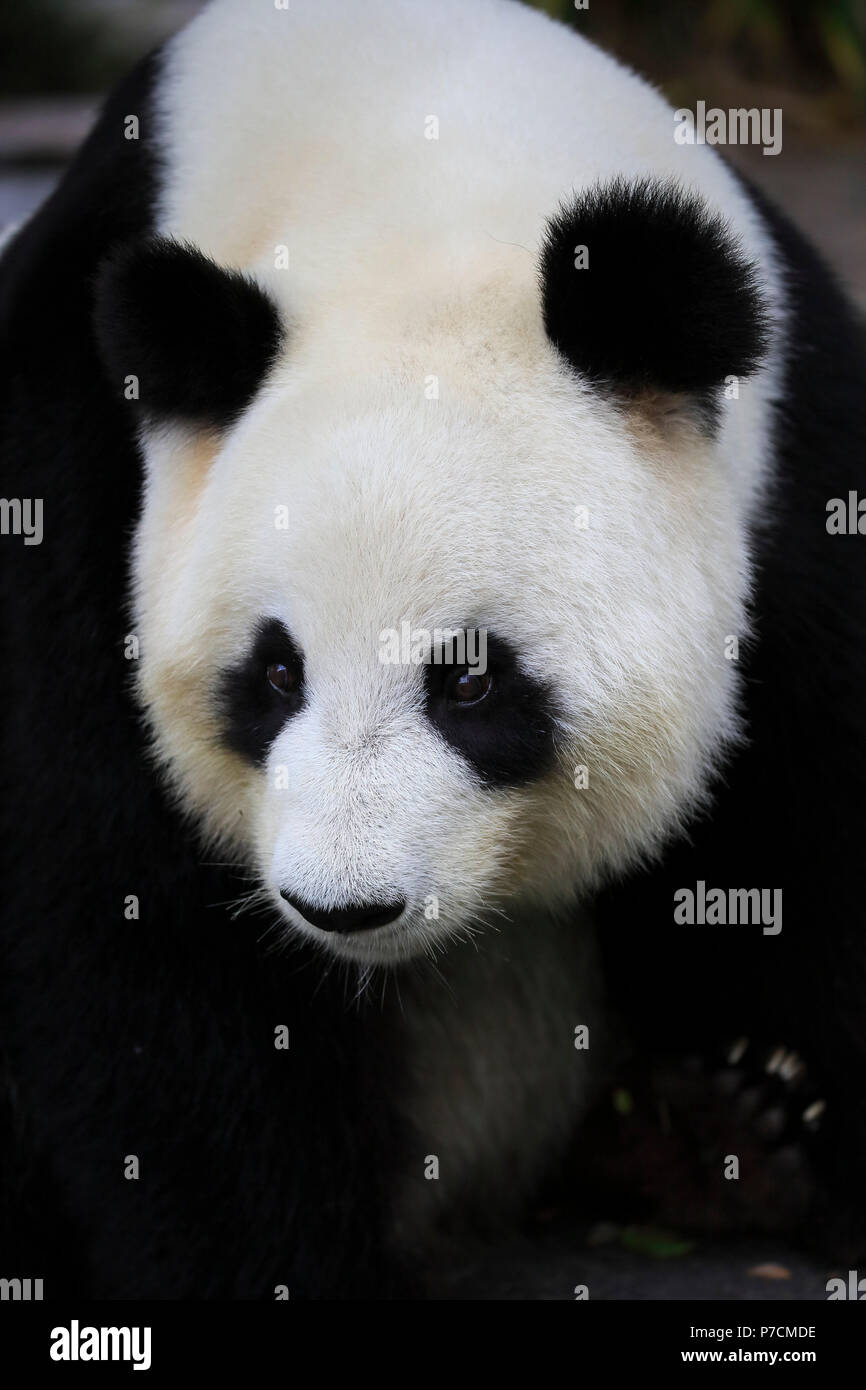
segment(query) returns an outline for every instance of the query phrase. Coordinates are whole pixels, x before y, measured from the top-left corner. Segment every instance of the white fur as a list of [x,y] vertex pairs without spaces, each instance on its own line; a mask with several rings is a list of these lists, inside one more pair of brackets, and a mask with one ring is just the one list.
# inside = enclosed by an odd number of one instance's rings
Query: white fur
[[4,254],[8,246],[20,228],[21,223],[11,223],[3,227],[0,227],[0,257]]
[[[253,407],[224,440],[160,431],[145,439],[149,483],[136,546],[136,613],[142,640],[141,692],[163,757],[186,805],[212,836],[254,863],[278,911],[325,948],[362,961],[393,961],[452,941],[499,909],[525,924],[658,846],[703,795],[709,770],[736,729],[736,670],[723,654],[726,635],[744,637],[749,568],[745,525],[767,481],[769,416],[780,351],[723,411],[720,433],[710,442],[684,412],[620,407],[572,379],[543,332],[536,263],[545,221],[571,192],[612,175],[673,177],[723,213],[753,261],[778,323],[784,308],[768,241],[747,198],[711,149],[674,144],[673,112],[656,92],[582,39],[508,0],[293,0],[290,10],[217,0],[170,47],[158,112],[166,150],[158,230],[194,241],[220,262],[252,271],[278,301],[290,330],[283,356]],[[557,770],[526,790],[488,791],[424,720],[419,668],[380,665],[377,633],[408,618],[414,626],[483,625],[511,640],[527,669],[553,684],[563,708]],[[258,618],[281,617],[304,653],[309,701],[276,739],[266,770],[255,772],[219,746],[209,702],[218,671],[244,653]],[[327,937],[279,901],[281,886],[323,906],[406,897],[403,919],[360,938]],[[504,1136],[498,1113],[526,1143],[526,1105],[493,1102],[479,1083],[451,1125]],[[567,971],[568,1015],[582,1021],[581,970]],[[544,985],[534,976],[536,1001],[558,991],[556,953]],[[589,789],[574,789],[575,765],[589,768]],[[276,506],[289,507],[289,531],[274,528]],[[589,507],[589,529],[576,529],[575,507]],[[427,117],[439,117],[439,140],[425,139]],[[277,247],[288,247],[289,270],[274,269]],[[288,790],[276,789],[277,767],[288,768]],[[432,895],[439,900],[438,920],[422,911]],[[438,378],[438,400],[424,395],[430,377]]]

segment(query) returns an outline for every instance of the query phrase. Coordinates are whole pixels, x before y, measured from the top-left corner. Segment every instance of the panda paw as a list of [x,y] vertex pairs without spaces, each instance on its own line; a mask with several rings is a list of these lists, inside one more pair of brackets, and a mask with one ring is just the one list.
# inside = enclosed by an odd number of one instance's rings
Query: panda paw
[[[661,1124],[667,1122],[672,1139],[684,1149],[678,1165],[683,1172],[692,1156],[691,1177],[682,1190],[694,1222],[710,1229],[779,1231],[794,1228],[805,1218],[814,1194],[812,1151],[827,1107],[814,1089],[802,1059],[785,1045],[771,1046],[740,1037],[719,1056],[659,1066],[652,1077],[653,1092]],[[675,1191],[665,1197],[666,1215],[672,1216],[678,1200]]]
[[814,1198],[812,1150],[826,1109],[798,1055],[784,1046],[767,1046],[740,1038],[717,1056],[666,1060],[641,1073],[633,1072],[612,1090],[584,1141],[592,1155],[583,1174],[607,1199],[625,1197],[631,1213],[672,1227],[710,1233],[794,1230],[804,1221]]

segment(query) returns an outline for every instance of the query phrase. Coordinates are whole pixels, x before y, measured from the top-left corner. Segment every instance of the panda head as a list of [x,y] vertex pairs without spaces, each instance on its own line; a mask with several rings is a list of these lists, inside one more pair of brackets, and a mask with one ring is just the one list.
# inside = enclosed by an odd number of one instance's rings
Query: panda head
[[286,925],[341,957],[374,963],[416,956],[506,917],[557,907],[657,847],[695,808],[736,726],[736,685],[724,641],[743,630],[747,581],[742,497],[724,448],[724,378],[753,371],[762,352],[763,316],[751,271],[725,227],[694,198],[665,185],[615,183],[593,189],[548,219],[537,257],[507,247],[401,267],[376,261],[296,303],[274,273],[253,278],[215,264],[190,245],[160,239],[120,250],[103,266],[96,287],[96,334],[109,377],[119,386],[134,379],[147,478],[134,549],[136,628],[141,640],[139,689],[158,753],[182,802],[210,838],[246,862]]

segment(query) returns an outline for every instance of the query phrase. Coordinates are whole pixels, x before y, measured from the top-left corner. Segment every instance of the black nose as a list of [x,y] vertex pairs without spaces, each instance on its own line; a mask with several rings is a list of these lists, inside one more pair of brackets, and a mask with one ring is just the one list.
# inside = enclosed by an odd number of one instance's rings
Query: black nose
[[282,889],[281,896],[308,922],[328,932],[347,933],[368,930],[391,923],[402,913],[406,905],[402,899],[388,904],[374,903],[360,903],[348,907],[333,909],[318,908]]

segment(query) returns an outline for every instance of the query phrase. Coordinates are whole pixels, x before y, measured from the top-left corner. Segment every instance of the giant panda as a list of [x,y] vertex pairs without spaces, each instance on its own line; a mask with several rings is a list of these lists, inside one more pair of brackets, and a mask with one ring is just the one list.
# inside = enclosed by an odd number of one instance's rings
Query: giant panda
[[[59,188],[8,244],[1,263],[4,494],[44,503],[42,544],[3,535],[3,1242],[5,1271],[44,1275],[46,1296],[357,1299],[426,1296],[471,1244],[519,1228],[550,1183],[582,1200],[605,1144],[644,1164],[639,1118],[670,1075],[678,1124],[716,1097],[705,1192],[727,1194],[723,1160],[740,1154],[758,1199],[737,1218],[770,1218],[841,1257],[864,1252],[862,1178],[866,1147],[866,951],[860,881],[864,770],[862,540],[828,530],[828,505],[863,486],[863,367],[857,320],[813,250],[710,146],[676,141],[674,112],[655,90],[575,33],[510,0],[296,0],[290,8],[215,0],[117,89]],[[713,890],[782,894],[780,911],[738,924],[684,921],[677,905]],[[606,1096],[623,1074],[632,1088],[611,1123]]]

